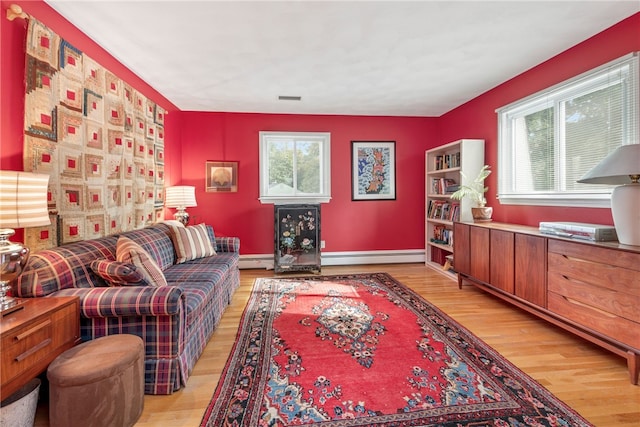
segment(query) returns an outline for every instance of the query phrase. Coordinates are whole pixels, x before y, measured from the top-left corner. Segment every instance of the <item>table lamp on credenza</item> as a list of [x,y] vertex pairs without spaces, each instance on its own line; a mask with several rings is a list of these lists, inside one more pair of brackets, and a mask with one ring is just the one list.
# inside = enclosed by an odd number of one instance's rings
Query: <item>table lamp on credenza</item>
[[29,249],[21,243],[12,242],[8,239],[15,234],[14,228],[21,228],[41,226],[50,224],[47,201],[47,192],[49,175],[15,171],[0,171],[0,311],[6,314],[20,307],[18,300],[8,296],[7,292],[11,289],[10,283],[19,277],[29,257]]
[[619,185],[613,189],[611,196],[611,206],[613,219],[618,239],[621,244],[640,246],[640,143],[624,145],[619,147],[588,172],[577,182],[582,183]]

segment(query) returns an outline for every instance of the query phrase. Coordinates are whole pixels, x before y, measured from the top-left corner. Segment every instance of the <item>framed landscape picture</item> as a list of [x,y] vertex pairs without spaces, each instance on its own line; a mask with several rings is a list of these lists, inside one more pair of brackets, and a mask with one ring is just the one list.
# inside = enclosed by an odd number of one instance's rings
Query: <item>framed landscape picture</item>
[[352,200],[396,200],[395,141],[352,141]]
[[238,192],[238,161],[206,161],[206,192]]

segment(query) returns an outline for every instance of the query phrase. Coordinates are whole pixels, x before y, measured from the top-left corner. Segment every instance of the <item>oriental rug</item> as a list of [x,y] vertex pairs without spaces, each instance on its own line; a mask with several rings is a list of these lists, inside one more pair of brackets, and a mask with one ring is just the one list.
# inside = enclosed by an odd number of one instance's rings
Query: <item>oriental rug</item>
[[410,289],[385,273],[350,275],[257,279],[242,319],[236,341],[200,427],[239,426],[289,426],[298,425],[324,427],[351,426],[586,426],[591,425],[539,384],[462,326]]

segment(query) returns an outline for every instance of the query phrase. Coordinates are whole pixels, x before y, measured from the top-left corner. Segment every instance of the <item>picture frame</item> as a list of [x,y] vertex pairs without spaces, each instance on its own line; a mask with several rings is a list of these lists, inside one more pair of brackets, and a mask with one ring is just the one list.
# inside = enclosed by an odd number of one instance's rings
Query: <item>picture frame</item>
[[207,192],[238,192],[238,171],[239,161],[206,161],[205,186]]
[[363,200],[396,200],[395,145],[395,141],[351,141],[352,149],[352,200],[356,201]]

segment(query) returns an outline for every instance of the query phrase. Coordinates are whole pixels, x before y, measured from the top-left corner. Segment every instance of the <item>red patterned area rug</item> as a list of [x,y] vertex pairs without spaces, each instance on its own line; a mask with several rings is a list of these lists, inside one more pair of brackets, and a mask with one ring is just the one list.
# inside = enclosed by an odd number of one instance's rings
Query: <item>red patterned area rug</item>
[[222,376],[202,420],[201,427],[240,426],[252,427],[303,426],[331,427],[350,426],[590,426],[588,422],[462,326],[410,289],[385,273],[376,274],[257,279],[251,296],[242,318],[237,339]]

